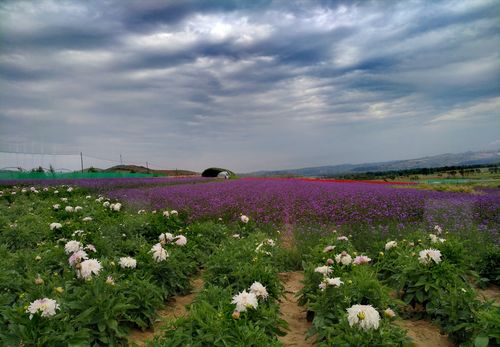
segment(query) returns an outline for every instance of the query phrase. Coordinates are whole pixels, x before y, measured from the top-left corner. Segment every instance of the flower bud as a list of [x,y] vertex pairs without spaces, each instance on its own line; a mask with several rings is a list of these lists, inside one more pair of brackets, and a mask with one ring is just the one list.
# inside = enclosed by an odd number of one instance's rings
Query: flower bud
[[234,310],[232,314],[232,318],[235,319],[239,319],[240,317],[240,312],[238,310]]

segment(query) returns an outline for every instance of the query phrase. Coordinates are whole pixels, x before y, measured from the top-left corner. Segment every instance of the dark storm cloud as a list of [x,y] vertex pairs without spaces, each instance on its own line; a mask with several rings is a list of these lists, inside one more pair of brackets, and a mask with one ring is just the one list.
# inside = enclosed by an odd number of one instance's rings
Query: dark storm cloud
[[0,30],[2,37],[0,56],[0,148],[12,148],[12,143],[25,143],[66,153],[83,151],[113,157],[125,152],[128,158],[155,161],[166,167],[183,167],[200,170],[205,166],[220,164],[244,171],[269,167],[298,166],[393,159],[487,147],[499,139],[494,129],[499,127],[499,108],[500,4],[494,0],[389,2],[383,1],[211,1],[207,0],[143,1],[5,1],[0,4]]

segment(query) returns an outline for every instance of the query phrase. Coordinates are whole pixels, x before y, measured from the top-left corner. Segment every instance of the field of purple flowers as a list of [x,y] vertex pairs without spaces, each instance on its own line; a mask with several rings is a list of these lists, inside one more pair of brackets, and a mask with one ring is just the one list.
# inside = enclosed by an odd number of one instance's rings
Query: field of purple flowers
[[255,221],[276,226],[291,225],[299,225],[338,226],[346,224],[356,224],[377,225],[397,222],[402,227],[409,224],[416,224],[431,227],[437,224],[456,229],[466,229],[474,225],[483,230],[497,234],[500,224],[500,190],[490,190],[475,194],[442,192],[395,187],[390,185],[363,183],[347,183],[312,181],[293,179],[240,179],[236,180],[209,182],[205,184],[184,184],[163,186],[116,189],[109,192],[109,196],[134,206],[155,209],[171,208],[187,212],[190,219],[217,218],[233,220],[243,213],[249,216]]

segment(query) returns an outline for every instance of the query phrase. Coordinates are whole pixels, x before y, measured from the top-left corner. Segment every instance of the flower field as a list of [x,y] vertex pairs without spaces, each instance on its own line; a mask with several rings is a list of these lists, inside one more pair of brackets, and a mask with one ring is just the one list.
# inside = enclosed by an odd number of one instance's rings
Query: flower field
[[143,343],[152,346],[283,346],[291,325],[282,315],[284,287],[279,273],[303,270],[303,288],[295,294],[311,325],[299,345],[336,346],[410,346],[414,343],[399,322],[410,319],[426,319],[447,335],[451,343],[463,346],[486,346],[500,343],[500,309],[491,301],[482,301],[477,288],[500,285],[498,237],[500,222],[500,191],[494,189],[473,194],[439,192],[366,183],[318,181],[293,179],[255,179],[220,180],[191,178],[136,179],[59,182],[3,182],[0,197],[0,346],[128,346],[130,331],[151,329],[166,301],[191,291],[190,279],[202,272],[204,287],[191,304],[187,316],[163,323],[163,331],[155,331],[155,338]]

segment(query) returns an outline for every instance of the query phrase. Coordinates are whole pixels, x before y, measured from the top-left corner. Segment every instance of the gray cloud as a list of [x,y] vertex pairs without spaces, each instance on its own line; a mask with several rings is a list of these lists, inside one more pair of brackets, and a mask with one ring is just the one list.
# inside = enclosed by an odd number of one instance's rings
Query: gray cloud
[[191,1],[83,2],[47,1],[7,1],[0,4],[0,31],[6,35],[0,55],[0,149],[9,150],[21,146],[61,153],[85,153],[113,158],[122,153],[133,162],[154,162],[161,166],[200,170],[209,165],[227,166],[239,171],[403,158],[447,152],[486,148],[497,142],[500,125],[499,72],[499,4],[495,1],[378,2],[304,1]]

